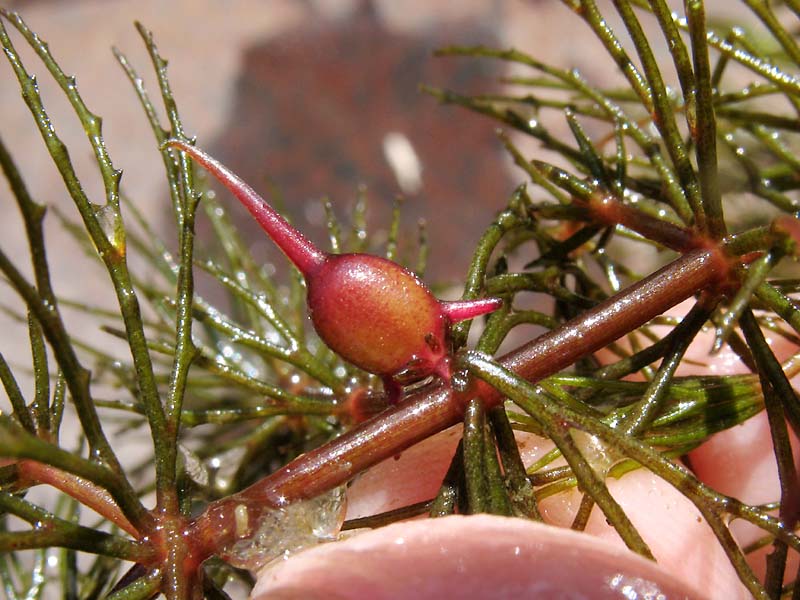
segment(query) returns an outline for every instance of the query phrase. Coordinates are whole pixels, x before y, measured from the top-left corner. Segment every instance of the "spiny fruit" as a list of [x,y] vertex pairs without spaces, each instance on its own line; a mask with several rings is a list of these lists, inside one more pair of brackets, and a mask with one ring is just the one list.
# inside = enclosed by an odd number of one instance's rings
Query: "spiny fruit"
[[226,167],[203,151],[182,141],[170,140],[166,144],[186,153],[213,175],[241,201],[268,235],[299,270],[306,280],[308,310],[313,324],[321,339],[344,359],[363,370],[380,376],[391,402],[398,400],[404,386],[435,374],[449,381],[450,367],[447,338],[450,324],[491,312],[503,303],[496,298],[449,302],[436,299],[427,287],[410,271],[387,259],[363,253],[329,254],[321,251],[282,217],[248,185]]

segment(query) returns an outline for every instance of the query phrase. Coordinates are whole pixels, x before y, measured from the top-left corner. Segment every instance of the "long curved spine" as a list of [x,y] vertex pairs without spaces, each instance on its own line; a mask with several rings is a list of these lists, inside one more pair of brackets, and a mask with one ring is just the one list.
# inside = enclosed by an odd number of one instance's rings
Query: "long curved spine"
[[200,149],[180,140],[169,140],[166,145],[177,149],[187,154],[216,178],[243,204],[273,241],[306,278],[326,261],[328,255],[320,250],[307,238],[290,224],[258,194],[250,186],[224,165]]

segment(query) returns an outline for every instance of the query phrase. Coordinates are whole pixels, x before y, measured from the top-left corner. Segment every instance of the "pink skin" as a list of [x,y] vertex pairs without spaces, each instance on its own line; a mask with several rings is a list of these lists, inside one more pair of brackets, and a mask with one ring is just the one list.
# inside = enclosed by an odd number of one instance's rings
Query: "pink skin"
[[492,312],[502,305],[502,300],[495,298],[450,302],[439,302],[415,275],[392,261],[367,254],[330,254],[323,252],[292,226],[247,184],[223,165],[200,149],[177,140],[170,140],[167,145],[185,152],[229,189],[249,211],[267,234],[303,275],[308,285],[308,309],[316,330],[323,341],[347,361],[368,372],[381,376],[391,401],[399,401],[403,386],[435,374],[449,381],[450,375],[447,336],[451,324]]
[[[777,501],[781,497],[777,469],[766,412],[761,412],[753,418],[742,424],[714,435],[704,444],[688,455],[692,468],[701,479],[719,491],[753,505]],[[711,361],[697,351],[695,343],[690,349],[691,357],[701,364],[684,364],[681,375],[701,374],[713,368],[717,374],[748,373],[748,369],[727,346]],[[744,547],[764,536],[756,526],[737,520],[731,527],[734,537]],[[767,337],[778,360],[785,360],[800,350],[780,337]],[[773,548],[769,546],[748,555],[748,562],[758,576],[763,579],[766,568],[765,557]],[[798,567],[798,554],[790,551],[788,560],[787,579],[793,579]],[[795,465],[800,465],[800,444],[789,427],[789,433],[793,448]],[[698,341],[709,349],[713,340],[710,332],[704,332]],[[795,386],[799,380],[796,376],[792,381]]]
[[[722,493],[754,505],[777,501],[780,496],[777,468],[766,413],[762,412],[744,423],[714,435],[702,445],[689,453],[689,461],[694,472],[701,480]],[[715,375],[744,374],[751,372],[727,344],[713,357],[708,354],[714,340],[713,331],[706,329],[700,333],[688,351],[685,360],[678,369],[677,374],[682,376],[711,374]],[[764,535],[756,526],[740,521],[732,523],[731,531],[742,547],[754,542]],[[764,332],[778,360],[786,360],[799,349],[778,336]],[[765,572],[765,557],[772,549],[768,546],[747,556],[748,562],[757,575],[763,579]],[[668,314],[681,317],[691,307],[691,299],[671,309]],[[800,464],[800,444],[790,428],[789,433],[793,446],[795,464]],[[797,572],[798,555],[790,551],[787,575]],[[780,221],[794,225],[795,218]],[[797,376],[792,383],[797,383]]]
[[303,560],[282,561],[260,577],[251,597],[255,599],[345,599],[368,598],[377,600],[402,598],[429,599],[452,598],[488,599],[501,598],[578,598],[611,599],[658,597],[673,598],[702,598],[651,562],[589,536],[524,520],[484,515],[445,517],[434,522],[418,521],[397,524],[369,532],[344,542],[319,547],[304,554]]
[[[657,557],[656,565],[629,552],[598,510],[593,511],[584,536],[568,530],[582,495],[577,491],[548,498],[539,503],[546,522],[561,527],[550,527],[521,520],[490,516],[454,517],[406,521],[332,544],[315,547],[260,571],[252,598],[412,598],[467,597],[477,599],[503,597],[549,598],[556,597],[622,598],[657,590],[669,598],[710,598],[741,599],[750,598],[716,540],[694,506],[676,490],[642,468],[607,484]],[[354,482],[348,492],[348,519],[378,513],[434,497],[461,435],[455,426],[372,468]],[[777,499],[778,487],[771,447],[762,414],[737,428],[718,434],[691,454],[691,462],[699,477],[724,492],[751,503]],[[736,360],[725,354],[707,357],[711,342],[709,333],[689,349],[695,373],[727,373],[737,371]],[[525,464],[530,464],[552,447],[551,442],[526,434],[517,435]],[[734,526],[733,531],[740,543],[749,543],[754,535]],[[758,574],[763,564],[763,551],[747,558]],[[609,583],[622,580],[633,586],[624,590]],[[752,478],[743,478],[740,473],[752,471]],[[790,551],[790,564],[797,557]]]

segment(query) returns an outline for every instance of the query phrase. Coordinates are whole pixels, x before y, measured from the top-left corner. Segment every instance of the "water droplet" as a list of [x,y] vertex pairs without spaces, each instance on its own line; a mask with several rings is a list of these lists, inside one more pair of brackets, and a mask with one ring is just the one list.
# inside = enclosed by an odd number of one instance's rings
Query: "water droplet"
[[125,255],[125,235],[119,211],[115,207],[110,204],[105,204],[94,211],[95,216],[107,240],[114,248],[119,255]]
[[620,454],[596,436],[577,430],[573,430],[572,436],[581,453],[597,474],[604,478],[611,467],[622,458]]
[[316,227],[324,226],[326,217],[322,203],[316,202],[310,202],[306,204],[304,211],[304,215],[308,223]]
[[667,596],[662,592],[658,584],[641,577],[636,577],[620,573],[610,576],[607,580],[607,584],[610,589],[618,591],[621,595],[621,597],[630,600],[637,600],[641,599],[652,600],[666,600]]
[[210,470],[209,477],[211,484],[216,491],[223,493],[229,489],[244,455],[247,451],[246,448],[240,446],[232,448],[213,457],[207,461],[208,469]]
[[193,452],[188,448],[182,444],[178,444],[179,455],[181,459],[182,465],[185,472],[192,481],[203,487],[207,486],[209,482],[209,475],[207,470],[201,459]]
[[250,377],[256,379],[263,378],[264,373],[263,373],[262,369],[257,366],[253,363],[246,360],[241,360],[239,364],[240,369],[244,372]]

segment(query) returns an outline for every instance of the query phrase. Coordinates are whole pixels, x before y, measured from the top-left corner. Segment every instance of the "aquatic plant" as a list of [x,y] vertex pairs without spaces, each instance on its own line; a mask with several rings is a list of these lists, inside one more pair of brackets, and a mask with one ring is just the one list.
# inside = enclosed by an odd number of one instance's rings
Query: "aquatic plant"
[[[305,288],[297,271],[274,277],[256,263],[215,197],[197,184],[190,159],[166,143],[190,144],[151,33],[138,26],[154,66],[169,123],[163,124],[134,67],[117,51],[154,134],[154,151],[160,151],[178,233],[174,256],[119,189],[120,174],[105,149],[100,123],[44,43],[17,15],[2,11],[0,38],[22,93],[80,219],[64,214],[63,223],[105,269],[119,305],[113,312],[59,296],[53,288],[42,226],[48,209],[32,199],[9,149],[0,143],[0,164],[16,201],[29,243],[32,280],[17,259],[0,250],[0,270],[21,301],[5,310],[28,324],[35,390],[29,398],[20,389],[14,360],[0,356],[0,376],[9,404],[0,418],[0,576],[10,597],[35,597],[55,585],[65,597],[147,598],[160,592],[170,598],[223,597],[226,581],[250,577],[234,567],[256,568],[273,557],[338,533],[343,485],[365,469],[460,421],[464,437],[438,495],[427,502],[369,519],[372,527],[414,514],[488,513],[540,520],[538,500],[577,487],[585,495],[572,527],[582,530],[596,505],[632,552],[651,558],[650,548],[606,485],[606,479],[645,467],[696,504],[749,592],[761,598],[793,594],[795,574],[787,572],[787,555],[800,551],[797,529],[797,471],[788,439],[800,429],[800,405],[790,382],[797,361],[780,363],[763,336],[766,329],[795,343],[800,314],[790,296],[798,282],[783,265],[796,254],[799,164],[796,158],[800,52],[794,35],[767,3],[744,0],[762,26],[758,37],[746,28],[709,25],[702,1],[686,1],[686,15],[673,14],[664,1],[618,0],[613,4],[631,42],[624,44],[592,0],[564,0],[600,40],[625,77],[625,89],[603,89],[574,71],[550,65],[516,50],[453,46],[439,52],[453,59],[500,60],[523,67],[531,74],[512,77],[504,94],[473,96],[427,87],[442,102],[460,104],[536,140],[565,159],[561,167],[524,156],[505,132],[499,138],[532,182],[516,190],[480,239],[452,242],[475,245],[474,260],[464,280],[462,302],[500,296],[504,303],[487,318],[475,346],[467,345],[470,321],[455,324],[448,339],[453,378],[422,381],[390,407],[376,378],[332,352],[306,326]],[[767,506],[752,506],[717,492],[673,461],[717,432],[747,420],[766,411],[780,477],[780,497]],[[21,35],[62,90],[84,127],[102,177],[105,199],[89,199],[29,70],[11,41],[6,23]],[[715,328],[715,348],[731,347],[751,370],[751,375],[676,376],[690,345],[708,322]],[[108,435],[107,408],[131,428],[149,429],[153,450],[133,469],[123,467]],[[754,523],[773,547],[764,582],[756,577],[728,528],[732,518]],[[125,340],[129,354],[121,358],[67,330],[62,313],[65,306],[88,312],[110,336]],[[334,252],[368,251],[361,201],[348,236],[331,216],[329,227]],[[556,448],[526,471],[513,435],[514,428],[550,438]],[[747,192],[772,208],[735,227],[726,209],[728,195]],[[655,246],[668,262],[643,277],[628,264],[634,248]],[[216,306],[195,292],[194,271],[207,273],[228,295],[229,307]],[[673,64],[659,64],[640,21],[652,17]],[[529,323],[548,331],[497,357],[503,340]],[[213,223],[213,237],[202,254],[194,248],[198,210]],[[80,423],[82,443],[77,449],[59,439],[63,420],[74,415]],[[577,439],[589,435],[614,458],[601,469]],[[41,576],[50,548],[63,548],[58,578]],[[58,490],[51,506],[32,498],[28,490],[42,484]],[[549,309],[527,307],[518,299],[530,291],[552,300]],[[547,123],[565,118],[575,140],[554,137]],[[663,316],[669,308],[692,297],[694,304],[683,318]],[[145,259],[153,273],[137,274],[127,261],[132,252]],[[745,86],[728,82],[733,69],[751,78]],[[524,257],[525,267],[509,271],[510,256]],[[800,5],[786,1],[783,11],[800,16]],[[88,507],[102,522],[80,520]],[[674,72],[679,87],[668,87],[666,71]],[[652,332],[656,324],[672,328],[663,337]],[[93,561],[77,561],[76,552],[97,555]],[[120,580],[122,560],[135,564]],[[116,391],[104,398],[99,383]],[[141,499],[152,490],[154,507]]]

